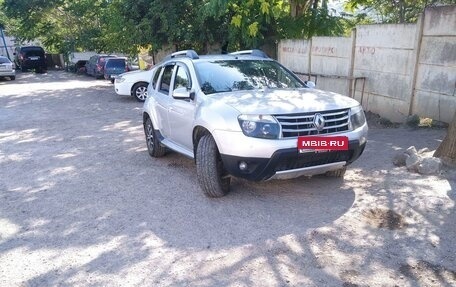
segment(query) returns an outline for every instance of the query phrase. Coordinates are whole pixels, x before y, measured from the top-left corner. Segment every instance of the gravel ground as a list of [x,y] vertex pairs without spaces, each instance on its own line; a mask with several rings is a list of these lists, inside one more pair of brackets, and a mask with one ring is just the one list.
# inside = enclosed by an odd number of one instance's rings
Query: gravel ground
[[321,177],[254,183],[235,179],[228,197],[208,200],[198,188],[193,161],[174,153],[159,159],[152,159],[147,154],[141,120],[141,104],[130,97],[117,96],[109,82],[63,72],[51,71],[47,74],[19,73],[16,81],[0,80],[0,286],[456,286],[456,280],[456,191],[455,171],[447,171],[437,176],[421,176],[392,165],[391,160],[394,154],[411,146],[436,149],[446,130],[428,129],[371,129],[367,149],[361,158],[350,167],[344,180]]

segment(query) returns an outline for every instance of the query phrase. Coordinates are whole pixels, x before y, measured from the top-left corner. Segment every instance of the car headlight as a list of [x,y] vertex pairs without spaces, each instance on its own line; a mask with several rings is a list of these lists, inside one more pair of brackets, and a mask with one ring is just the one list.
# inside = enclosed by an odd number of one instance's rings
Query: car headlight
[[125,81],[125,78],[123,77],[115,77],[115,81],[118,83],[121,83]]
[[240,115],[238,118],[239,123],[244,134],[245,135],[251,137],[270,139],[275,139],[279,138],[280,132],[280,127],[278,123],[273,116],[265,115]]
[[361,106],[359,106],[351,108],[350,115],[350,122],[352,130],[354,130],[364,125],[366,121],[366,119],[364,113],[364,112]]

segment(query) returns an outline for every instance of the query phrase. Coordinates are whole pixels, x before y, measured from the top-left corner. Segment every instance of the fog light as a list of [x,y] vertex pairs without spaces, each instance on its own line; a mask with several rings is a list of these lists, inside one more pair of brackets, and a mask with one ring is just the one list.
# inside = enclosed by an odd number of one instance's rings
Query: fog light
[[239,163],[239,168],[242,172],[243,171],[247,170],[248,166],[246,162],[243,161]]

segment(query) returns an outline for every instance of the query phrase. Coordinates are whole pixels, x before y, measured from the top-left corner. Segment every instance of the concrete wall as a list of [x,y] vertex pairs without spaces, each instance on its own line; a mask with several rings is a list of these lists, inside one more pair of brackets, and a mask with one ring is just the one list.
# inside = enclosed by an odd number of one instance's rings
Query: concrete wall
[[[12,61],[14,57],[13,56],[14,50],[16,46],[14,41],[15,39],[11,37],[5,36],[6,48],[5,50],[5,43],[4,43],[2,38],[0,36],[0,55],[3,56],[7,57],[9,53],[9,55]],[[7,52],[8,50],[8,54]]]
[[456,82],[456,6],[447,6],[449,7],[427,8],[425,14],[423,23],[421,45],[419,57],[414,98],[412,112],[421,115],[445,122],[450,122],[456,109],[456,98],[455,94]]
[[331,37],[313,37],[311,43],[311,73],[326,76],[319,76],[317,83],[319,89],[328,90],[349,96],[350,90],[349,86],[352,81],[345,79],[351,76],[351,66],[352,56],[353,38]]
[[[415,114],[450,123],[456,108],[456,5],[428,8],[416,24],[396,24],[362,25],[357,27],[352,38],[332,37],[315,37],[310,40],[284,40],[279,43],[278,52],[278,60],[294,72],[318,74],[317,88],[352,96],[363,104],[364,108],[396,122],[403,122],[409,114]],[[350,93],[350,89],[354,88],[353,81],[354,77],[366,77],[364,94],[362,94],[362,82],[359,81],[354,93]]]
[[283,40],[279,42],[278,49],[278,61],[291,70],[298,73],[307,74],[310,72],[310,52],[311,42],[307,40]]
[[[363,101],[363,106],[368,110],[379,114],[384,117],[396,122],[403,122],[408,115],[411,97],[413,90],[413,83],[414,69],[416,61],[416,24],[389,25],[380,24],[378,25],[365,25],[356,27],[356,37],[354,67],[354,76],[358,77],[362,76],[367,78]],[[361,90],[357,89],[355,97],[357,100],[361,101]]]

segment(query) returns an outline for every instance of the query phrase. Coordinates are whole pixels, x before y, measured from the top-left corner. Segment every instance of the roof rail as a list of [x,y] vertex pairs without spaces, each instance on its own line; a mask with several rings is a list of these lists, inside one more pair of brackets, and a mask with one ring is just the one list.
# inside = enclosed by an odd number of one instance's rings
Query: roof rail
[[191,59],[199,59],[199,57],[197,53],[193,50],[182,50],[184,51],[179,51],[172,53],[169,57],[169,58],[173,58],[181,56],[187,57]]
[[232,55],[248,55],[265,58],[269,58],[266,53],[261,50],[257,49],[254,49],[250,50],[245,50],[229,53]]

